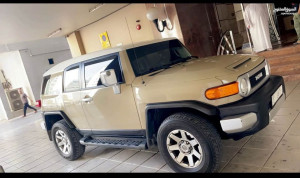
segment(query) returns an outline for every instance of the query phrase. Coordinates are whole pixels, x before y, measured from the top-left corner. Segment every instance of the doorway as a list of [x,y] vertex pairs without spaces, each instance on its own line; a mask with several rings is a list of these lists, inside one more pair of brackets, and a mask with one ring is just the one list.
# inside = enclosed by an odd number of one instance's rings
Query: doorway
[[291,45],[295,42],[297,41],[297,34],[294,27],[293,15],[294,11],[287,12],[282,9],[290,9],[290,10],[294,9],[294,3],[274,3],[275,11],[276,12],[274,12],[277,18],[278,27],[281,39],[282,46],[286,46]]
[[188,3],[190,4],[181,3],[179,4],[176,4],[176,8],[185,45],[190,51],[194,55],[201,57],[213,56],[217,54],[217,50],[218,44],[221,38],[220,31],[217,20],[216,15],[214,11],[214,3]]

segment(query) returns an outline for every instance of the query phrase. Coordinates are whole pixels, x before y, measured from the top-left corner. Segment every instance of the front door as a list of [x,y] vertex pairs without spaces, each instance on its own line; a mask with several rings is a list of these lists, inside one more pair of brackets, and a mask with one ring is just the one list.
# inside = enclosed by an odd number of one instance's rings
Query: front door
[[[82,64],[82,71],[84,74],[82,79],[83,83],[81,94],[82,104],[83,109],[86,117],[91,127],[94,134],[106,134],[120,133],[121,130],[126,131],[140,130],[141,126],[138,115],[137,109],[135,103],[131,85],[126,85],[123,73],[121,67],[118,53],[90,60]],[[113,89],[111,86],[107,87],[102,84],[100,78],[100,72],[104,71],[110,69],[114,69],[117,77],[118,82],[121,87],[121,94],[115,94]]]
[[80,130],[84,130],[89,131],[90,127],[86,118],[83,111],[81,101],[80,82],[80,66],[78,63],[67,68],[64,72],[64,91],[62,95],[63,97],[64,106],[64,110],[63,110],[67,116],[71,119],[72,123]]

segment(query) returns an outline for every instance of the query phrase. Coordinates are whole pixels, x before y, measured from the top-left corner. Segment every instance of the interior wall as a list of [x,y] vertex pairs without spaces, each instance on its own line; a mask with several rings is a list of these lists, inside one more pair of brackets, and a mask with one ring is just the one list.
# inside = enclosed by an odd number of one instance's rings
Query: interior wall
[[166,27],[165,30],[163,32],[159,32],[156,28],[155,24],[151,22],[150,24],[151,24],[152,31],[155,39],[159,39],[166,38],[174,37],[178,39],[184,44],[183,36],[182,33],[177,13],[175,4],[173,3],[166,3],[164,8],[164,4],[162,3],[155,3],[157,4],[151,3],[146,3],[145,5],[147,10],[155,5],[156,8],[159,8],[164,11],[165,8],[166,14],[172,23],[173,27],[170,31]]
[[0,104],[0,110],[1,114],[0,116],[0,120],[4,119],[13,118],[13,113],[12,113],[10,108],[9,105],[5,92],[4,88],[3,87],[1,83],[0,88],[0,99],[1,97]]
[[[28,96],[29,97],[34,100],[35,99],[31,89],[31,87],[28,79],[26,73],[19,51],[10,51],[12,52],[1,53],[0,56],[0,67],[4,72],[5,78],[11,83],[12,89],[21,88],[23,88],[24,91]],[[3,105],[5,105],[5,111],[9,118],[11,118],[15,112],[11,112],[8,102],[9,102],[5,94],[5,90],[2,90],[1,98],[2,100]],[[3,82],[5,81],[1,81],[1,83]]]
[[[112,48],[118,45],[125,45],[144,41],[153,40],[154,38],[150,22],[146,16],[146,8],[145,4],[139,3],[137,4],[131,4],[116,12],[92,24],[81,29],[80,32],[82,40],[86,53],[97,51],[102,49],[99,35],[105,31],[108,33],[108,37]],[[141,29],[137,31],[136,27],[139,23],[141,25]]]
[[[40,100],[40,95],[42,79],[43,74],[49,69],[55,65],[59,63],[68,59],[72,58],[70,51],[71,50],[62,50],[52,53],[41,54],[30,56],[30,55],[28,51],[20,51],[20,53],[24,66],[26,70],[29,81],[30,82],[33,94],[36,100]],[[49,64],[49,63],[48,59],[52,58],[54,63],[55,64]]]
[[0,70],[1,68],[4,72],[6,78],[11,84],[13,89],[22,87],[27,94],[31,97],[33,97],[33,94],[32,94],[30,85],[27,77],[26,76],[26,72],[24,66],[23,66],[21,57],[19,51],[13,51],[11,52],[1,53],[0,56]]
[[[67,40],[63,37],[58,38],[52,38],[46,39],[27,42],[12,44],[7,45],[7,50],[18,50],[21,57],[21,61],[25,71],[24,76],[27,76],[29,82],[31,87],[31,88],[27,90],[32,90],[33,95],[33,99],[38,100],[40,99],[40,92],[43,74],[49,69],[55,65],[65,60],[72,58],[72,57]],[[52,58],[55,64],[49,64],[48,59]],[[12,69],[11,67],[7,69]]]
[[76,57],[82,55],[86,53],[82,42],[81,36],[79,31],[76,31],[71,34],[66,38],[68,43],[70,47],[70,52],[71,50],[72,57]]
[[0,98],[0,120],[8,119],[6,113],[5,109],[3,105],[3,103],[1,97]]

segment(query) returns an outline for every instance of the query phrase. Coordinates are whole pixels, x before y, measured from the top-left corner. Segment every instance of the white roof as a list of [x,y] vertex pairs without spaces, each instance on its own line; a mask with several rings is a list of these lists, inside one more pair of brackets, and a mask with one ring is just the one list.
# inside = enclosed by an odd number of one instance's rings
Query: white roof
[[132,48],[146,45],[159,42],[175,39],[177,38],[165,38],[163,39],[153,40],[139,43],[115,47],[97,51],[80,56],[70,59],[69,59],[58,64],[49,69],[48,71],[43,74],[43,76],[45,76],[56,73],[63,72],[65,68],[73,64],[81,62],[87,60],[95,58],[101,56],[109,54],[114,53],[128,49]]

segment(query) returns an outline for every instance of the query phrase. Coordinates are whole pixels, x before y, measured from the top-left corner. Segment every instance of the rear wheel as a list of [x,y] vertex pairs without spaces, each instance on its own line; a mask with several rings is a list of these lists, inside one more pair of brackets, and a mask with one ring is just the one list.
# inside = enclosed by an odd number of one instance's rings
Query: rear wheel
[[52,139],[57,150],[65,159],[71,160],[75,160],[82,156],[84,154],[85,150],[85,146],[81,144],[79,142],[82,137],[75,129],[71,129],[64,120],[62,120],[57,122],[53,125],[51,133],[52,135]]
[[210,123],[204,119],[196,115],[188,113],[177,113],[168,117],[161,125],[158,132],[158,146],[159,150],[169,166],[176,172],[216,172],[218,169],[221,157],[222,150],[221,145],[221,139],[215,127]]

